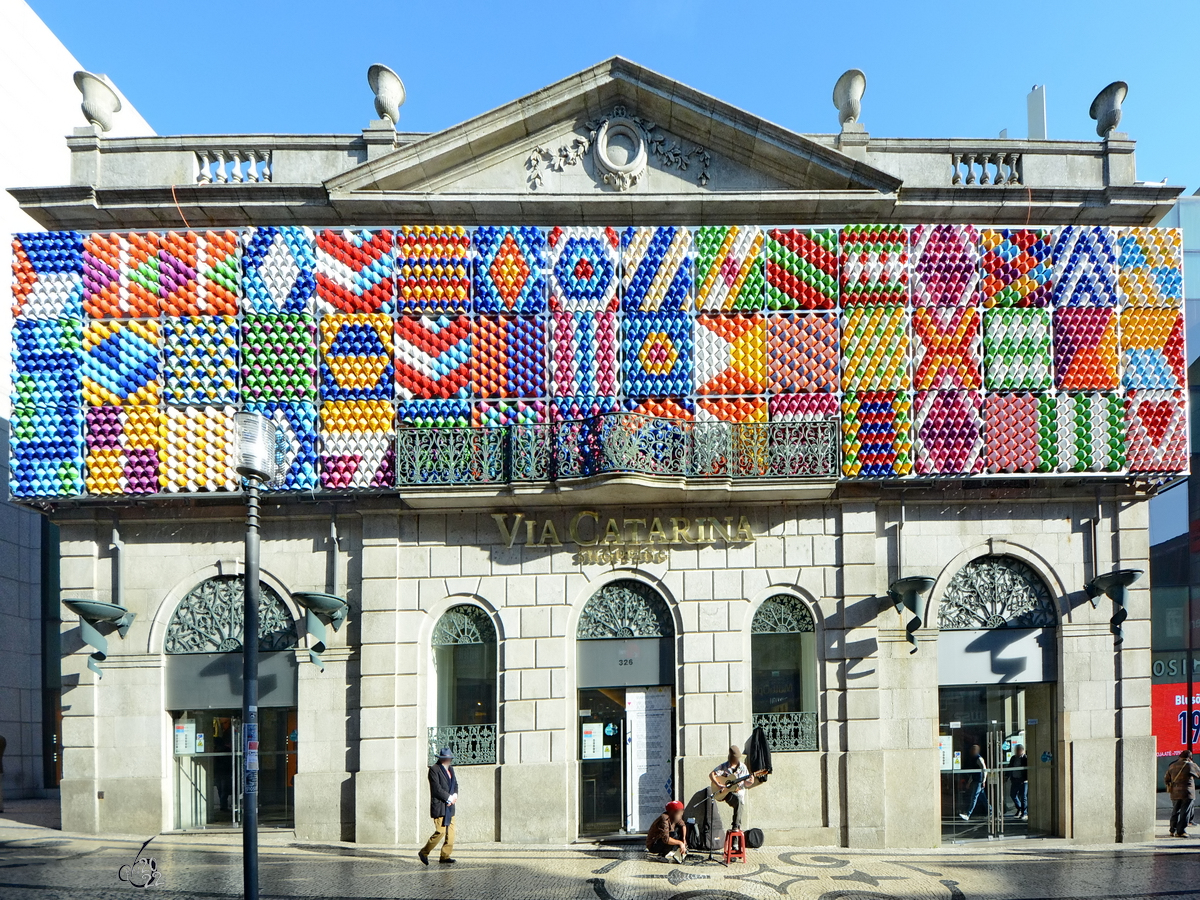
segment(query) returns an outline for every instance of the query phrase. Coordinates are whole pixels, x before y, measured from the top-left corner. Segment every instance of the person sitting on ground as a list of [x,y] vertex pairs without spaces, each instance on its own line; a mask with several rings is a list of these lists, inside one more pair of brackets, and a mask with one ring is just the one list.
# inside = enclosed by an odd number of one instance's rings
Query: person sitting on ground
[[683,820],[684,804],[674,800],[666,804],[665,812],[656,819],[647,833],[646,844],[647,850],[671,862],[682,862],[687,854],[687,827]]

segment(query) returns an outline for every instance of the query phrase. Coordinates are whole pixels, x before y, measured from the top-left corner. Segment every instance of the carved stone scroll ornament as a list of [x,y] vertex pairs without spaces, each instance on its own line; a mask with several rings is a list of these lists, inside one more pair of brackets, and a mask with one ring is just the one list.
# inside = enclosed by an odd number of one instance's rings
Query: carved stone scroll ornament
[[[164,647],[166,653],[241,652],[242,646],[244,593],[244,579],[241,575],[211,577],[191,590],[178,605],[168,625]],[[264,582],[260,587],[259,612],[259,650],[265,652],[285,650],[295,646],[297,642],[295,623],[278,593]]]
[[674,633],[669,610],[661,596],[650,586],[634,580],[618,580],[603,586],[588,600],[582,612],[577,630],[577,639],[592,639],[668,637]]
[[486,612],[481,608],[467,603],[453,607],[445,612],[437,622],[432,637],[432,645],[437,646],[444,646],[460,644],[495,644],[497,640],[496,631]]
[[954,575],[939,605],[939,629],[1029,628],[1053,627],[1057,622],[1057,612],[1053,599],[1039,575],[1026,563],[1009,556],[988,556],[970,561]]
[[768,598],[759,608],[754,617],[751,630],[753,634],[781,634],[814,632],[815,628],[811,612],[799,598],[789,594],[779,594]]

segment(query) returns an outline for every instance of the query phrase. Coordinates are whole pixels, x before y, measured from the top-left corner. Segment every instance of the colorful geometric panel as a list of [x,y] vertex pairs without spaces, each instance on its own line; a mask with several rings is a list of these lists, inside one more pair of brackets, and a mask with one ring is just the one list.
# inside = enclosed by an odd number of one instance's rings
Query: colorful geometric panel
[[463,226],[405,226],[396,234],[396,291],[401,312],[409,313],[462,314],[470,311],[470,259],[471,237]]
[[550,308],[554,310],[583,311],[614,311],[618,309],[617,294],[620,238],[615,229],[595,227],[555,227],[547,234],[548,252],[548,269],[550,273]]
[[512,425],[535,425],[548,421],[548,408],[545,401],[533,400],[505,400],[501,401],[479,401],[472,407],[472,425],[476,427],[500,427]]
[[865,391],[844,394],[842,401],[842,442],[843,474],[847,477],[882,478],[909,475],[912,470],[911,412],[912,396],[909,392],[887,391]]
[[1155,306],[1180,307],[1183,301],[1182,245],[1180,231],[1176,229],[1150,228],[1129,228],[1122,231],[1118,240],[1119,248],[1120,284],[1125,306]]
[[25,233],[15,234],[12,241],[13,315],[18,318],[45,319],[83,316],[83,236],[80,232],[63,232]]
[[1053,270],[1053,305],[1058,306],[1116,306],[1118,298],[1118,275],[1116,233],[1114,229],[1102,227],[1067,226],[1059,229],[1055,238],[1052,252]]
[[240,287],[239,237],[233,231],[196,233],[190,232],[183,233],[169,232],[159,237],[158,265],[159,307],[162,315],[174,316],[235,315],[238,311]]
[[390,402],[379,400],[331,400],[321,403],[321,486],[326,489],[369,488],[385,488],[395,485],[395,442],[394,411]]
[[912,326],[914,341],[915,386],[917,390],[978,390],[982,385],[981,321],[980,309],[972,306],[958,307],[923,306],[915,308],[912,313]]
[[69,496],[82,495],[84,488],[84,460],[83,417],[79,408],[39,406],[21,406],[13,409],[10,421],[10,493],[15,498]]
[[914,306],[968,306],[977,304],[980,279],[979,266],[979,235],[975,227],[968,225],[916,225],[910,232],[912,271],[911,297]]
[[159,300],[163,287],[160,256],[162,239],[156,233],[130,234],[105,233],[91,235],[84,240],[84,311],[93,318],[153,318],[159,315]]
[[318,313],[393,313],[395,308],[394,293],[395,254],[392,231],[347,230],[335,231],[327,229],[316,234],[316,301]]
[[637,400],[628,398],[625,402],[626,412],[637,415],[674,420],[689,421],[695,419],[695,409],[692,400],[680,397]]
[[120,405],[157,405],[160,395],[159,323],[130,321],[126,322],[88,322],[83,331],[83,395],[85,404],[95,406]]
[[1057,420],[1055,396],[1045,393],[1014,392],[1010,393],[988,393],[984,410],[986,470],[995,473],[1044,473],[1054,471],[1058,464]]
[[82,401],[82,322],[74,318],[44,319],[17,318],[13,324],[13,365],[12,406],[79,406]]
[[274,315],[246,315],[242,323],[242,392],[246,402],[289,401],[312,401],[316,399],[316,322],[311,315],[294,313]]
[[696,402],[696,421],[700,422],[711,421],[718,421],[741,424],[746,423],[766,423],[768,419],[768,406],[766,398],[698,398]]
[[234,468],[236,433],[234,422],[235,406],[211,406],[207,407],[165,407],[160,485],[162,490],[169,493],[189,492],[238,491],[241,480]]
[[163,415],[157,407],[133,407],[102,406],[86,408],[86,489],[89,494],[152,494],[160,491],[160,464],[163,442]]
[[621,237],[622,262],[621,283],[623,291],[622,308],[628,312],[673,312],[686,311],[691,308],[692,267],[691,252],[691,231],[687,228],[672,226],[634,227],[625,229]]
[[475,257],[474,266],[474,309],[481,313],[504,313],[528,315],[544,312],[546,308],[546,234],[540,229],[532,226],[514,227],[485,227],[477,228],[474,234]]
[[761,394],[765,391],[767,370],[766,357],[766,317],[757,315],[700,314],[696,319],[694,332],[695,388],[697,394],[737,395],[742,394]]
[[1125,424],[1124,399],[1118,394],[1083,393],[1058,395],[1059,470],[1066,472],[1116,472],[1125,466]]
[[420,398],[449,398],[470,396],[471,351],[472,347],[472,321],[469,315],[401,316],[395,325],[397,395],[407,399]]
[[543,397],[546,393],[546,321],[539,317],[495,316],[478,316],[474,321],[471,371],[473,394],[481,398],[508,398]]
[[258,413],[272,420],[276,426],[276,453],[277,473],[274,479],[266,483],[266,489],[277,491],[298,491],[316,489],[318,482],[318,467],[316,413],[316,405],[310,402],[268,402],[247,404],[245,410]]
[[1114,390],[1119,386],[1118,367],[1117,312],[1113,308],[1090,307],[1067,307],[1054,311],[1054,337],[1056,386],[1062,390]]
[[404,426],[417,427],[467,427],[471,425],[473,403],[467,399],[427,400],[410,400],[400,403],[397,411],[398,423]]
[[804,394],[781,394],[770,397],[768,403],[770,422],[795,422],[838,417],[840,413],[840,403],[838,397],[831,393],[808,393]]
[[696,306],[697,310],[758,312],[763,309],[765,284],[763,251],[764,235],[758,226],[704,226],[696,230],[694,237],[696,252]]
[[1128,467],[1131,472],[1153,472],[1157,473],[1184,472],[1188,471],[1187,404],[1186,394],[1181,391],[1135,391],[1127,392],[1125,401],[1128,447]]
[[163,340],[163,401],[172,404],[224,405],[238,402],[238,325],[235,316],[166,318],[162,321]]
[[622,362],[624,396],[631,398],[674,397],[690,395],[692,387],[693,355],[692,320],[687,314],[673,313],[626,313],[623,323]]
[[1123,310],[1120,315],[1120,323],[1124,388],[1150,390],[1178,390],[1186,388],[1186,362],[1183,311],[1171,308],[1136,307]]
[[817,231],[775,229],[768,232],[765,242],[765,258],[766,308],[770,310],[804,310],[833,309],[838,305],[839,266],[838,235],[833,230]]
[[839,377],[840,336],[837,315],[813,313],[809,314],[774,314],[767,317],[766,353],[767,357],[767,384],[770,393],[833,392],[838,389]]
[[843,307],[867,304],[904,305],[908,299],[909,266],[908,235],[904,227],[894,226],[871,225],[844,227],[840,233],[840,269],[841,299]]
[[910,387],[908,322],[905,308],[892,306],[853,307],[844,314],[842,332],[842,388],[847,391],[906,390]]
[[578,420],[620,411],[621,407],[620,401],[613,397],[580,396],[558,398],[551,401],[550,408],[551,421],[557,422]]
[[999,230],[983,229],[981,233],[981,267],[982,273],[981,294],[984,307],[1045,307],[1050,305],[1053,271],[1051,255],[1053,236],[1050,231],[1009,229]]
[[1052,357],[1051,314],[1049,310],[1001,308],[984,311],[984,355],[985,383],[988,390],[1049,390],[1052,385],[1051,361]]
[[312,299],[316,289],[316,241],[311,229],[303,227],[269,227],[252,228],[243,234],[242,273],[243,308],[248,313],[312,313]]
[[551,356],[551,394],[558,397],[587,396],[616,396],[619,390],[620,372],[618,361],[620,342],[618,316],[613,312],[580,312],[554,311],[549,320]]
[[920,474],[973,474],[983,471],[984,424],[982,395],[978,391],[968,390],[934,390],[916,393],[915,438],[916,471]]
[[323,316],[320,321],[321,395],[323,399],[390,399],[393,394],[394,371],[392,318],[385,314]]

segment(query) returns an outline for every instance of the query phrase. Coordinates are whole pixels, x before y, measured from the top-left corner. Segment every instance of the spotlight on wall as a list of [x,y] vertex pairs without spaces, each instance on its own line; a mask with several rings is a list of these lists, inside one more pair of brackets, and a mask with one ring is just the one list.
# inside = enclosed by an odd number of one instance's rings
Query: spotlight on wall
[[120,636],[124,639],[136,615],[120,605],[94,600],[77,598],[63,600],[63,605],[80,617],[80,634],[85,643],[95,649],[89,656],[87,667],[95,672],[98,678],[102,678],[102,671],[97,663],[106,660],[108,644],[106,637],[99,632],[97,625],[103,623],[115,626]]
[[888,596],[893,601],[896,611],[903,615],[905,609],[912,615],[906,624],[906,640],[914,646],[910,653],[916,653],[918,648],[917,630],[922,624],[926,608],[926,595],[932,588],[935,582],[933,578],[925,576],[913,576],[895,580],[889,587]]
[[1128,587],[1143,575],[1143,570],[1135,569],[1122,569],[1098,576],[1085,585],[1085,591],[1095,604],[1099,594],[1105,594],[1113,601],[1114,612],[1110,620],[1110,627],[1114,637],[1114,645],[1120,645],[1123,641],[1123,632],[1122,625],[1128,616],[1127,603]]
[[306,631],[314,639],[310,644],[309,654],[311,662],[323,672],[324,666],[320,655],[326,648],[326,633],[323,619],[328,619],[336,633],[347,618],[349,609],[348,602],[344,599],[331,594],[316,592],[298,592],[291,595],[305,610]]

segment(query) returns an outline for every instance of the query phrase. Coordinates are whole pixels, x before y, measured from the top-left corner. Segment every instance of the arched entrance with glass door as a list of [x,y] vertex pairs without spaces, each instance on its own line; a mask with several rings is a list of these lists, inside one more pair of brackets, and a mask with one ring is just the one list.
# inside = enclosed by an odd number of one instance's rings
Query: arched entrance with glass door
[[[166,707],[172,719],[175,829],[182,830],[242,827],[242,654],[244,579],[241,575],[223,575],[207,579],[188,592],[175,609],[166,630]],[[294,828],[294,782],[297,754],[297,662],[293,648],[298,644],[295,622],[276,589],[261,582],[259,609],[259,732],[260,748],[259,823],[265,827]]]
[[943,840],[956,841],[1057,833],[1058,814],[1056,742],[1057,700],[1057,607],[1042,577],[1027,563],[1011,555],[988,555],[969,561],[954,574],[943,593],[938,610],[939,735]]
[[634,579],[620,579],[601,586],[584,605],[577,628],[577,649],[579,800],[579,834],[592,837],[645,832],[673,795],[674,743],[674,627],[668,605],[660,593],[649,585]]

